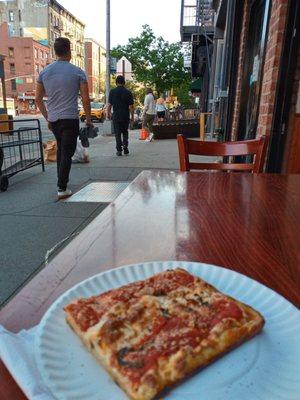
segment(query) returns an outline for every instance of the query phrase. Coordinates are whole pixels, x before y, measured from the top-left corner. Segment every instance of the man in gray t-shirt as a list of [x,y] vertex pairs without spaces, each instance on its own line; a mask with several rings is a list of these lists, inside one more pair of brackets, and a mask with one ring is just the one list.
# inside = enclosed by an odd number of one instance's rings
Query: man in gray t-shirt
[[[69,39],[60,37],[55,40],[54,49],[57,57],[56,61],[46,67],[40,74],[37,81],[36,96],[36,103],[48,123],[49,128],[55,136],[57,143],[58,199],[69,197],[72,193],[67,187],[72,160],[76,148],[79,131],[78,100],[79,91],[80,92],[86,116],[86,125],[92,126],[89,93],[87,79],[85,72],[78,67],[70,63],[71,57],[71,47]],[[47,108],[43,101],[45,95],[48,97]]]

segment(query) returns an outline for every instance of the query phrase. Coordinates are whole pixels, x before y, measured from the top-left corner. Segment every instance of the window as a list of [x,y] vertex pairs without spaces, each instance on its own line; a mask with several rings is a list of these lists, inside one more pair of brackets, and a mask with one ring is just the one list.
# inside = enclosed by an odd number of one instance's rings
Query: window
[[29,72],[31,69],[31,63],[25,63],[25,67],[27,72]]
[[49,56],[48,52],[47,54],[46,52],[45,55],[46,60],[48,60]]
[[13,47],[9,47],[8,50],[9,58],[14,58],[14,48]]
[[50,14],[50,19],[51,25],[53,22],[53,16],[51,12]]
[[14,13],[11,9],[9,12],[9,22],[14,22]]
[[39,65],[37,64],[35,64],[35,70],[36,74],[39,74]]
[[18,10],[18,15],[20,23],[22,20],[21,10]]
[[10,71],[12,74],[15,74],[16,70],[15,69],[15,64],[14,63],[10,63],[9,65]]
[[26,58],[30,58],[30,47],[24,47],[25,57]]
[[34,49],[34,55],[37,60],[38,57],[38,51],[35,47]]
[[43,59],[44,58],[44,54],[42,50],[40,50],[40,58]]
[[16,91],[17,90],[16,85],[16,80],[14,79],[12,80],[11,81],[11,89],[12,91]]

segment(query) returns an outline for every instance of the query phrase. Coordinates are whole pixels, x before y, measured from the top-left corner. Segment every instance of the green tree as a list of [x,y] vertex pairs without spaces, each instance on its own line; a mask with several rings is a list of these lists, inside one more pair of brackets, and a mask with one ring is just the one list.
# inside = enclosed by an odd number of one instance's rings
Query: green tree
[[191,79],[184,67],[183,48],[180,43],[170,43],[161,37],[156,37],[149,25],[144,25],[140,36],[134,38],[130,38],[127,44],[123,46],[118,46],[113,49],[111,53],[112,57],[119,59],[124,56],[131,62],[134,76],[136,81],[155,88],[159,97],[164,91],[181,86],[185,82]]

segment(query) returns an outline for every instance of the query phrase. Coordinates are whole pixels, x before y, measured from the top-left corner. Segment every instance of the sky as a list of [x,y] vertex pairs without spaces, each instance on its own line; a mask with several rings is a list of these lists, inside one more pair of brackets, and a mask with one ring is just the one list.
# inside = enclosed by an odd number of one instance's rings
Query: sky
[[[111,48],[119,44],[123,45],[127,43],[129,37],[135,37],[139,35],[144,24],[148,24],[153,30],[156,36],[161,36],[166,40],[173,42],[180,41],[180,18],[181,0],[111,0]],[[85,37],[90,37],[105,45],[106,0],[58,0],[62,5],[83,22],[86,24]]]

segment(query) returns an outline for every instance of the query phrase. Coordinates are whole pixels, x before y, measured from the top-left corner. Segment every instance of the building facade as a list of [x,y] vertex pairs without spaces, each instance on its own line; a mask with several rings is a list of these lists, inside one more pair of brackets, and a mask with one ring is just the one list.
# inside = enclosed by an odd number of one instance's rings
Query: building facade
[[217,0],[212,3],[215,11],[215,33],[210,92],[212,108],[217,118],[216,128],[223,132],[223,140],[239,140],[250,139],[264,135],[269,136],[269,146],[265,169],[270,172],[300,173],[300,91],[299,87],[300,69],[300,2],[291,0],[246,0],[242,2],[238,0]]
[[101,101],[104,97],[104,95],[106,88],[105,89],[106,72],[106,50],[101,44],[99,49],[100,53],[100,76],[99,84],[100,90],[101,96],[102,94]]
[[47,1],[43,0],[13,0],[8,2],[0,2],[0,22],[7,22],[10,36],[30,37],[44,45],[49,45],[51,49],[51,56],[54,60],[55,56],[53,49],[53,45],[56,38],[63,36],[70,38],[72,49],[72,63],[84,69],[84,31],[85,25],[55,0],[51,0]]
[[9,27],[7,23],[0,24],[0,54],[5,55],[4,67],[7,97],[14,98],[20,112],[26,112],[35,113],[36,109],[34,100],[35,96],[35,87],[37,78],[39,73],[45,66],[51,62],[50,51],[49,47],[42,44],[30,38],[22,37],[13,37],[9,35]]
[[[182,0],[181,25],[181,33],[182,41],[192,43],[191,66],[191,74],[193,78],[199,77],[192,83],[200,93],[200,110],[213,114],[209,124],[210,132],[219,134],[220,140],[248,140],[264,135],[270,137],[265,169],[269,172],[300,173],[300,5],[300,1],[286,0]],[[213,23],[213,29],[209,28]],[[213,35],[208,34],[212,31]]]
[[100,96],[100,44],[94,40],[86,37],[84,41],[85,45],[85,71],[87,75],[88,79],[89,90],[90,98],[94,100],[98,100]]
[[181,13],[181,24],[180,29],[181,37],[181,41],[186,44],[186,48],[191,52],[185,60],[185,67],[190,68],[192,81],[190,89],[194,96],[199,98],[199,106],[201,111],[207,111],[208,105],[209,83],[210,81],[214,31],[214,11],[212,7],[212,0],[182,0]]

